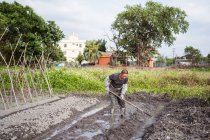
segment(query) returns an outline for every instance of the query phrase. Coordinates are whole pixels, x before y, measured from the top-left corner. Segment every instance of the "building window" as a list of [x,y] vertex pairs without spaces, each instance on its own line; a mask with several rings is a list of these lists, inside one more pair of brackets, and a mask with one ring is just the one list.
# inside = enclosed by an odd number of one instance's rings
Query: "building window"
[[65,51],[63,53],[65,56],[67,52]]
[[79,47],[82,47],[82,44],[79,44]]
[[65,49],[67,46],[67,44],[64,44]]
[[71,51],[74,52],[74,50]]
[[78,46],[78,44],[75,45]]

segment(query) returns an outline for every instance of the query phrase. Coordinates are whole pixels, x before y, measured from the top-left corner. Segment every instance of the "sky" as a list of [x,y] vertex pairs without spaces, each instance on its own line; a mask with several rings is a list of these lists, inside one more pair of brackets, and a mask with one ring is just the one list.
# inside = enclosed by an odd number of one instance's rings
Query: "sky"
[[[111,30],[111,25],[114,21],[118,13],[124,10],[125,5],[130,5],[141,4],[143,7],[147,0],[64,0],[66,1],[58,0],[15,0],[19,3],[23,5],[27,5],[33,8],[36,13],[41,16],[46,20],[54,20],[64,33],[66,38],[74,32],[79,38],[84,40],[103,39],[107,40],[107,46],[113,46],[114,44],[109,42],[109,40],[107,36],[111,37],[110,28]],[[184,48],[187,46],[192,46],[200,50],[203,56],[207,56],[210,51],[210,1],[206,0],[153,0],[153,1],[162,3],[164,5],[172,6],[180,8],[186,12],[187,16],[186,20],[190,23],[187,33],[183,34],[176,35],[176,40],[173,45],[169,47],[163,44],[159,50],[160,54],[171,58],[174,56],[184,56]],[[4,0],[10,3],[15,1],[13,0]]]

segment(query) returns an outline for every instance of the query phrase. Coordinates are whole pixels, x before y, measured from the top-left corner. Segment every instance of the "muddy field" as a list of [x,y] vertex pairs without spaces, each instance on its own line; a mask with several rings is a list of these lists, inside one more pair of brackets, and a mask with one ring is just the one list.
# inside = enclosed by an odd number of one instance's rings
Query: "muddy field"
[[[47,107],[42,108],[43,104],[32,109],[34,110],[47,108],[51,116],[47,120],[50,124],[46,126],[40,131],[33,131],[39,120],[39,118],[34,118],[37,119],[36,123],[32,123],[30,127],[28,125],[27,128],[32,131],[22,131],[18,128],[22,125],[21,122],[16,126],[8,125],[6,128],[5,123],[1,122],[0,127],[0,139],[31,139],[40,140],[44,139],[63,140],[70,139],[75,140],[85,140],[89,139],[98,140],[126,140],[159,139],[163,140],[168,139],[178,140],[183,139],[188,140],[194,139],[201,140],[210,139],[210,105],[203,101],[198,99],[177,100],[177,101],[171,99],[167,94],[163,95],[140,92],[139,93],[135,93],[126,97],[126,99],[134,104],[152,116],[148,116],[141,111],[126,103],[126,117],[120,117],[120,112],[118,108],[116,109],[114,117],[112,118],[109,112],[109,102],[104,98],[99,98],[97,99],[84,96],[74,97],[62,99],[53,103],[46,105]],[[10,120],[12,116],[8,116],[2,119]],[[63,104],[58,108],[55,107],[59,102]],[[67,106],[64,104],[71,102],[72,99],[74,101]],[[63,112],[60,108],[65,108]],[[57,109],[57,112],[52,112]],[[46,119],[42,119],[40,120],[45,121]],[[64,118],[59,119],[60,116]],[[82,105],[84,107],[78,107]],[[52,108],[48,107],[50,105]],[[49,116],[47,113],[45,115]]]

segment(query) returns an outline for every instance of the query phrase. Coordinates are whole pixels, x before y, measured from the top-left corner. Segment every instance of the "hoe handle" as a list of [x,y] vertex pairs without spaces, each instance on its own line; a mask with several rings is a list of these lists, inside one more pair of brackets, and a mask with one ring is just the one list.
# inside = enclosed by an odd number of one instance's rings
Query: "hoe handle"
[[134,107],[141,111],[145,114],[149,116],[152,116],[146,112],[132,103],[126,100],[121,98],[120,96],[115,93],[111,91],[108,91],[111,93],[116,96],[122,100],[123,100]]

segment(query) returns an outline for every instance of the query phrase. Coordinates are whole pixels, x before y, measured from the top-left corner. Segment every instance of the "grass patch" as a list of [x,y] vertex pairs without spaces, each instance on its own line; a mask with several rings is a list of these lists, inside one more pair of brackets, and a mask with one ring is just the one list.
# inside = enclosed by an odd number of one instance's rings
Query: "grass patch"
[[[181,98],[198,97],[205,98],[210,92],[210,85],[209,80],[210,74],[202,71],[186,70],[149,70],[129,69],[129,85],[128,94],[134,92],[143,91],[157,93],[168,93],[175,98]],[[53,89],[58,92],[61,90],[64,90],[68,92],[80,92],[98,94],[105,94],[104,81],[105,77],[113,73],[120,72],[121,69],[114,69],[108,68],[104,69],[96,68],[81,68],[83,69],[75,68],[70,69],[60,69],[58,70],[54,69],[50,69],[49,76]]]
[[[187,69],[183,70],[163,70],[165,69],[159,70],[144,70],[129,68],[129,83],[128,94],[135,92],[143,91],[155,93],[167,93],[171,95],[175,98],[183,98],[198,97],[206,99],[210,98],[210,72],[207,70],[192,69],[192,70]],[[113,73],[121,72],[121,69],[117,69],[105,68],[106,69],[98,68],[73,68],[69,69],[63,68],[65,69],[49,69],[48,74],[51,85],[53,89],[56,94],[62,93],[73,93],[71,92],[79,93],[94,94],[101,95],[105,95],[105,91],[104,82],[105,77]],[[43,77],[40,73],[34,74],[34,82],[39,83],[40,79],[44,80]],[[5,79],[5,85],[8,90],[10,87],[10,83],[9,78],[7,75],[4,79]],[[47,83],[43,83],[43,88],[47,89]],[[36,85],[38,88],[39,86],[37,83]],[[29,86],[32,86],[31,82]],[[0,70],[5,70],[5,68]],[[19,86],[18,84],[14,86]]]

